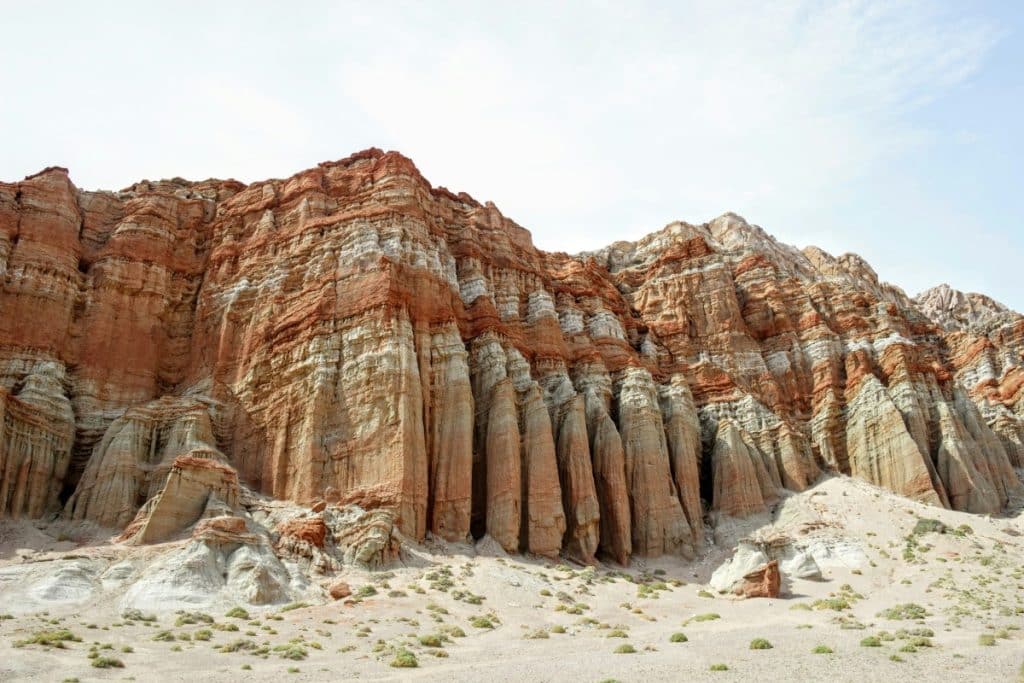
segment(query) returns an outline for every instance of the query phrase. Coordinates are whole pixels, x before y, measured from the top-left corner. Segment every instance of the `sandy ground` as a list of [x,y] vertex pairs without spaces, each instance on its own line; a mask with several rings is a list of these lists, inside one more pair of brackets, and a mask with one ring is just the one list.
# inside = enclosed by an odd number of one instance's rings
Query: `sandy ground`
[[[125,550],[110,545],[59,540],[60,526],[5,521],[0,532],[0,680],[279,681],[373,680],[518,681],[679,681],[683,680],[838,681],[926,680],[1018,681],[1024,672],[1024,516],[980,517],[918,505],[860,482],[836,476],[778,505],[772,516],[721,526],[699,561],[636,561],[628,570],[602,565],[591,569],[539,560],[481,555],[466,545],[410,548],[402,565],[381,572],[345,571],[344,576],[356,593],[377,591],[351,606],[339,602],[282,610],[281,606],[248,609],[249,619],[224,616],[231,605],[206,606],[191,625],[172,611],[154,612],[156,623],[124,620],[119,603],[125,587],[89,592],[66,567],[84,561],[114,563]],[[743,535],[768,528],[832,551],[830,558],[820,559],[824,581],[793,581],[783,598],[742,600],[708,594],[706,581]],[[82,640],[65,642],[63,648],[17,642],[63,628]],[[889,619],[882,611],[909,602],[925,610],[923,619]],[[911,533],[920,518],[938,519],[957,533]],[[122,661],[123,669],[91,666],[90,651]],[[391,667],[400,647],[413,654],[417,668]],[[772,649],[750,649],[754,638],[767,638]],[[420,642],[447,631],[438,648]],[[240,640],[255,650],[222,651]],[[862,639],[877,636],[879,647],[861,646]],[[838,611],[814,602],[831,598]],[[686,642],[670,642],[674,633],[685,633]],[[816,646],[827,646],[833,653],[814,653]],[[635,653],[615,653],[627,643]],[[164,631],[174,640],[153,640]]]

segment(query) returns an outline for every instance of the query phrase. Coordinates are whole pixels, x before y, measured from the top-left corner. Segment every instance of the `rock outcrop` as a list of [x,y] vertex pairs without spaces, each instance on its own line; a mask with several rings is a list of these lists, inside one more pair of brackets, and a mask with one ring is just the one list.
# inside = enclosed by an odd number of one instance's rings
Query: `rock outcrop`
[[742,583],[733,591],[737,595],[748,598],[775,598],[779,596],[782,578],[779,569],[779,561],[773,560],[742,577]]
[[162,489],[146,502],[122,535],[123,539],[142,544],[161,542],[172,538],[193,525],[203,517],[229,516],[238,506],[238,483],[237,474],[233,468],[217,461],[212,453],[193,451],[175,459]]
[[[828,471],[858,476],[919,500],[976,512],[996,512],[1023,493],[1016,469],[1024,465],[1024,318],[983,297],[937,290],[914,299],[880,280],[860,257],[789,248],[732,213],[702,225],[675,223],[642,239],[575,256],[537,250],[528,232],[489,205],[432,185],[400,154],[370,150],[281,179],[245,184],[230,180],[140,182],[117,193],[77,190],[64,169],[52,168],[0,189],[0,514],[33,516],[57,513],[162,538],[234,513],[215,482],[189,483],[199,470],[181,465],[194,456],[237,473],[237,486],[280,500],[319,506],[327,544],[351,560],[371,564],[395,556],[395,538],[493,539],[506,551],[627,561],[635,555],[690,554],[703,542],[705,516],[755,514]],[[315,563],[321,550],[305,531],[280,537],[277,547]]]

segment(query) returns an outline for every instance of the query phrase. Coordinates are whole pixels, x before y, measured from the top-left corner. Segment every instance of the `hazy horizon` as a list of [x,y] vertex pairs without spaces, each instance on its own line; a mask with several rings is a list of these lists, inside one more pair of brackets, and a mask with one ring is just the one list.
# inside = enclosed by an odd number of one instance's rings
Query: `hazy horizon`
[[234,177],[243,183],[283,176],[373,146],[410,156],[429,182],[494,203],[547,250],[579,252],[653,232],[676,220],[700,224],[731,210],[786,243],[861,254],[879,274],[911,295],[944,282],[960,290],[982,292],[1020,311],[1024,303],[1017,270],[1024,261],[1024,210],[1016,194],[1024,177],[1024,43],[1024,5],[997,2],[793,3],[695,3],[679,7],[521,4],[512,9],[461,4],[304,4],[283,12],[274,4],[248,3],[141,8],[119,4],[4,4],[6,23],[0,53],[11,67],[1,75],[0,123],[10,136],[0,157],[0,180],[11,182],[52,165],[67,167],[79,188],[116,190],[142,179]]

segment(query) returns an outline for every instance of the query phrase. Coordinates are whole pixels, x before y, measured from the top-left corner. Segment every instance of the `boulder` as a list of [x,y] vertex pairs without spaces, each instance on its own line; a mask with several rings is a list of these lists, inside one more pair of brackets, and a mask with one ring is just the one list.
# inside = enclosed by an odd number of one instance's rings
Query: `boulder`
[[780,596],[781,576],[778,562],[774,559],[744,576],[739,584],[733,590],[734,594],[749,598],[774,598]]

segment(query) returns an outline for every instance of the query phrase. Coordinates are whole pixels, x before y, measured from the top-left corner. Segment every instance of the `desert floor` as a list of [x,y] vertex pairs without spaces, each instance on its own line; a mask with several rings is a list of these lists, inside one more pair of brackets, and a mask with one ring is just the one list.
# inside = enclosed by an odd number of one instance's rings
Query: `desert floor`
[[[697,561],[637,560],[626,570],[609,565],[589,567],[483,553],[469,546],[432,544],[407,548],[400,563],[379,572],[344,571],[357,602],[245,608],[249,617],[227,617],[231,604],[204,605],[187,614],[169,611],[124,615],[121,602],[125,587],[110,582],[83,586],[75,567],[86,561],[114,565],[126,550],[101,539],[63,540],[60,524],[2,521],[0,530],[0,680],[277,681],[377,680],[516,681],[687,681],[692,680],[837,681],[932,680],[1017,681],[1024,673],[1024,519],[1019,513],[999,518],[975,516],[919,505],[849,478],[834,477],[777,505],[772,515],[719,526]],[[786,580],[787,593],[778,599],[739,599],[711,593],[706,584],[713,570],[731,555],[737,539],[755,531],[781,533],[815,546],[824,581]],[[921,518],[941,520],[947,532],[913,533]],[[413,669],[391,666],[407,652],[418,665]],[[99,668],[91,664],[104,658],[119,660],[123,667]],[[66,630],[58,647],[30,641],[58,637]],[[771,649],[750,649],[756,638],[769,640]],[[159,546],[136,552],[161,553]],[[634,653],[616,652],[627,644]]]

